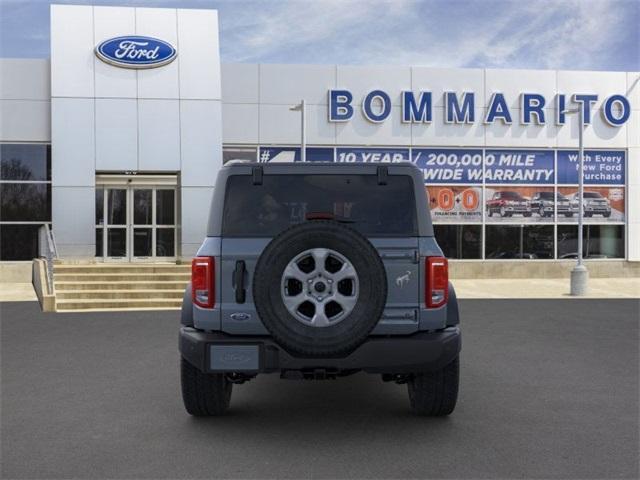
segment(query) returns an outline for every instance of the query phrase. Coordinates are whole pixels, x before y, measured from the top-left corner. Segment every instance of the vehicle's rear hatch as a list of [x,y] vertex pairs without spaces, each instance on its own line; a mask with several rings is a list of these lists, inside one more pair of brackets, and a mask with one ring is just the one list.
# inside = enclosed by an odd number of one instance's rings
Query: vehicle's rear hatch
[[[256,312],[251,289],[251,279],[258,258],[272,238],[290,226],[314,219],[325,218],[344,223],[363,234],[377,249],[385,265],[387,276],[387,303],[382,320],[374,333],[410,333],[417,330],[421,283],[420,279],[418,247],[418,227],[413,182],[411,175],[390,175],[381,183],[376,175],[350,174],[291,174],[263,175],[258,183],[251,175],[231,175],[227,181],[222,227],[220,285],[222,330],[234,334],[267,334]],[[239,294],[234,277],[238,278],[238,270],[244,270],[245,279],[243,296]]]

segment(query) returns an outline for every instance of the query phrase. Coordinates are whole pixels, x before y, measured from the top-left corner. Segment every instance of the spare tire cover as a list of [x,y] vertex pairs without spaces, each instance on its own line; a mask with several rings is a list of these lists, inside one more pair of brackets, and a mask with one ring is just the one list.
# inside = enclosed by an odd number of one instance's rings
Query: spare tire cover
[[258,260],[253,277],[253,297],[256,309],[261,320],[276,342],[289,352],[305,356],[334,356],[350,352],[364,341],[380,319],[386,302],[387,292],[387,281],[384,266],[375,248],[363,235],[348,226],[332,221],[313,220],[294,226],[282,232],[269,243]]

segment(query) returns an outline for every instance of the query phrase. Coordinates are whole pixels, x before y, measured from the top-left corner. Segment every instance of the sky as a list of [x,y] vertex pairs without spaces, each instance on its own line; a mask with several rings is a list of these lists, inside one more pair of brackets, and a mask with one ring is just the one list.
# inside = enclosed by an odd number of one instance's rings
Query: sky
[[0,57],[49,57],[49,3],[194,8],[214,8],[219,10],[221,58],[223,62],[337,64],[371,65],[384,64],[454,67],[640,71],[640,0],[299,0],[55,0],[0,0]]

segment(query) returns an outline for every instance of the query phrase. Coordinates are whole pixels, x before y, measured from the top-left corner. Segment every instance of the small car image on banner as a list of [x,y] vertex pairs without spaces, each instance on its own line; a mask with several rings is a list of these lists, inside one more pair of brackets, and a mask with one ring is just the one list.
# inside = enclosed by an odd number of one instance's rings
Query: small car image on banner
[[426,189],[428,195],[431,212],[434,223],[450,223],[481,222],[482,218],[482,191],[480,187],[464,186],[430,186]]
[[[617,223],[625,221],[625,207],[624,188],[620,187],[605,187],[585,186],[583,199],[584,221],[590,223],[606,223],[613,222]],[[577,222],[579,209],[579,196],[577,187],[559,187],[558,192],[565,196],[570,200],[572,207],[575,211],[575,215],[568,217],[558,216],[558,222]]]
[[555,207],[553,187],[515,187],[506,185],[489,187],[485,188],[485,217],[487,222],[505,222],[528,223],[553,222]]

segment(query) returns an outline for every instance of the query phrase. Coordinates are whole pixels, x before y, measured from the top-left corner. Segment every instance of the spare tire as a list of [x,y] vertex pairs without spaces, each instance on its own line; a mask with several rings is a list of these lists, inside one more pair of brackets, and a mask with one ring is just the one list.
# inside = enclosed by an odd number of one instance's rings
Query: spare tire
[[269,243],[258,260],[253,279],[253,298],[258,315],[277,343],[291,353],[309,357],[336,356],[350,352],[364,341],[380,319],[386,302],[387,282],[384,266],[376,250],[364,236],[350,227],[333,221],[313,220],[292,227],[282,232]]

